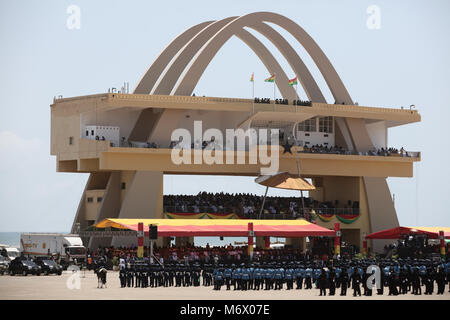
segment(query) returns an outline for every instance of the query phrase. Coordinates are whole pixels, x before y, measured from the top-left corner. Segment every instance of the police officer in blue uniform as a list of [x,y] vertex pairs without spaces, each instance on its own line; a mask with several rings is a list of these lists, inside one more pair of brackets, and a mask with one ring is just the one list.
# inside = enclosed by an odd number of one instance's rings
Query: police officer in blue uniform
[[285,277],[287,290],[289,290],[293,289],[294,269],[293,271],[292,266],[289,265],[286,270],[285,273]]
[[226,286],[226,290],[230,290],[231,288],[231,287],[232,269],[228,266],[229,267],[225,268],[224,273],[225,282]]
[[303,280],[305,276],[305,271],[304,266],[300,264],[295,270],[296,276],[296,285],[297,285],[296,289],[302,289],[303,285]]
[[305,270],[305,289],[312,289],[312,278],[313,270],[309,264],[308,264]]
[[214,290],[220,290],[223,283],[223,269],[216,268],[213,273],[214,283]]

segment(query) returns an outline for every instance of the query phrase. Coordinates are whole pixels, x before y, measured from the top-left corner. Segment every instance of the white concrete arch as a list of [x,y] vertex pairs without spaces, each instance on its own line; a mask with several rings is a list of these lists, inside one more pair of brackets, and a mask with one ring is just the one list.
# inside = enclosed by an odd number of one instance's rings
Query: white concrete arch
[[[177,81],[185,69],[194,57],[213,36],[211,33],[219,26],[226,26],[226,21],[230,22],[237,18],[233,18],[227,18],[212,24],[202,30],[196,35],[193,38],[172,62],[159,82],[153,90],[149,91],[154,94],[170,94]],[[320,89],[304,63],[289,43],[275,30],[269,26],[261,22],[248,26],[260,33],[272,42],[281,52],[297,75],[309,99],[316,102],[326,102]],[[283,88],[287,83],[283,77],[276,77],[276,84],[282,94],[287,91],[292,91],[287,88]],[[291,99],[297,95],[288,94],[282,97]]]
[[184,31],[171,41],[150,66],[144,74],[136,87],[132,93],[139,94],[148,94],[155,84],[167,65],[172,59],[186,44],[193,37],[200,31],[214,21],[207,21],[194,26]]
[[303,61],[297,53],[282,35],[270,26],[262,22],[250,26],[248,27],[261,34],[273,43],[285,58],[297,76],[307,96],[310,101],[325,103],[326,101],[320,89],[315,80],[312,76],[309,70]]
[[174,90],[174,95],[190,95],[194,89],[205,69],[218,51],[231,36],[239,30],[247,26],[250,27],[263,21],[273,23],[281,27],[293,35],[302,45],[311,57],[324,77],[334,97],[337,101],[349,104],[353,104],[350,96],[337,73],[324,53],[312,38],[297,24],[291,20],[281,15],[268,12],[256,12],[237,18],[230,22],[212,37],[196,57],[194,61]]
[[[213,22],[192,36],[175,59],[173,59],[161,79],[150,92],[153,94],[169,94],[179,78],[181,74],[198,51],[202,47],[218,32],[231,21],[237,18],[235,17],[231,17]],[[193,92],[191,91],[188,95],[189,95]]]
[[[288,85],[288,78],[281,66],[275,58],[265,46],[254,36],[249,32],[244,29],[241,29],[236,32],[236,36],[251,48],[263,63],[270,73],[277,73],[277,85],[283,97],[290,99],[295,99],[297,96],[294,88]],[[163,110],[157,122],[152,125],[147,121],[136,122],[136,131],[145,132],[147,129],[148,135],[142,136],[143,141],[149,140],[154,142],[161,143],[165,137],[170,136],[171,132],[176,129],[183,116],[183,111],[177,110]],[[161,94],[168,94],[168,91],[158,93]],[[142,117],[145,115],[143,110]],[[166,88],[166,90],[170,90],[170,88]]]
[[249,32],[244,29],[240,29],[242,30],[237,31],[235,35],[241,40],[249,46],[255,53],[271,74],[276,74],[276,84],[283,98],[292,99],[298,99],[297,95],[293,87],[288,85],[289,79],[279,63],[278,62],[266,47],[265,45]]
[[[171,55],[167,60],[172,62],[159,83],[153,76],[155,89],[149,86],[151,82],[147,80],[146,85],[140,86],[141,89],[145,88],[145,92],[151,92],[155,94],[170,94],[174,85],[185,68],[195,55],[198,50],[208,41],[208,37],[216,30],[236,17],[231,17],[218,22],[211,23],[190,39],[184,38],[186,46],[180,51],[182,51],[173,61],[172,58],[177,54],[172,50]],[[277,75],[276,80],[276,84],[283,97],[289,99],[298,99],[295,89],[287,84],[289,79],[280,65],[267,48],[255,37],[250,33],[244,29],[240,29],[234,34],[250,47],[265,65],[269,72]],[[170,123],[175,124],[176,120],[175,112],[162,111],[163,114],[155,112],[150,108],[142,111],[130,135],[129,139],[133,141],[147,141],[152,133],[155,129],[160,117],[172,117]],[[304,79],[301,83],[308,83],[305,89],[311,88],[312,95],[321,103],[323,98],[317,85],[301,59],[295,54],[294,58],[290,62],[296,69],[297,74],[300,74],[299,78]],[[285,52],[295,52],[289,44],[273,28],[267,26],[255,26],[256,30],[260,28],[276,42],[277,47],[281,48]],[[165,122],[164,128],[167,128],[167,122]],[[162,65],[159,69],[166,69]]]

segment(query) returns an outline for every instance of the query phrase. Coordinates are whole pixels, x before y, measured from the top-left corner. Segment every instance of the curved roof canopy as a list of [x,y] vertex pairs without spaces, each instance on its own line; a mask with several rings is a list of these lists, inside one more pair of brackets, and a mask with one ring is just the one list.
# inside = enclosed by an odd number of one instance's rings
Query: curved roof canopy
[[367,239],[400,239],[404,235],[420,234],[424,234],[428,235],[430,239],[435,239],[439,238],[439,231],[444,231],[444,237],[450,240],[450,227],[395,227],[397,228],[388,229],[373,233],[366,236]]
[[105,219],[94,225],[97,228],[112,228],[138,231],[138,223],[142,222],[144,225],[144,231],[148,236],[149,225],[153,224],[158,226],[158,237],[179,236],[223,236],[244,237],[248,237],[248,223],[253,223],[253,229],[256,236],[294,237],[317,236],[324,236],[335,237],[335,231],[324,228],[302,219],[296,220],[274,220],[226,219],[125,219]]
[[261,176],[255,179],[255,183],[256,182],[267,187],[271,187],[276,188],[292,190],[299,190],[308,191],[315,190],[315,187],[309,183],[309,182],[302,178],[297,175],[291,174],[287,172],[282,172],[277,174],[268,176]]

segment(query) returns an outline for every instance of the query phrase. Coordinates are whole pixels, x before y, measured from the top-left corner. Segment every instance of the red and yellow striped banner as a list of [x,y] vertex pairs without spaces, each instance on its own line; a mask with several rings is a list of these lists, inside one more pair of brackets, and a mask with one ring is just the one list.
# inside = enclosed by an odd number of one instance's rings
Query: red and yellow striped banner
[[320,220],[324,222],[330,222],[333,218],[334,214],[317,214]]
[[337,214],[336,216],[338,220],[342,222],[343,223],[347,224],[351,224],[355,222],[359,217],[360,215],[342,214]]
[[172,219],[240,219],[240,217],[234,213],[165,213],[167,217],[167,218]]
[[202,219],[207,214],[203,213],[166,213],[166,216],[170,219]]

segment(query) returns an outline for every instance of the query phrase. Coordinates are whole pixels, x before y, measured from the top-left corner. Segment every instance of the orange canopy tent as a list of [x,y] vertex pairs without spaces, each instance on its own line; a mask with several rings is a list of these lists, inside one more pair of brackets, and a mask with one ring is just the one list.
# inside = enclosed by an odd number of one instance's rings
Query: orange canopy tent
[[148,235],[149,224],[158,225],[158,237],[164,237],[177,236],[181,237],[204,236],[217,236],[248,237],[248,223],[252,222],[255,236],[290,237],[321,236],[335,237],[335,231],[314,224],[302,219],[294,220],[281,220],[219,219],[119,219],[104,219],[93,226],[99,229],[110,228],[138,231],[138,223],[142,222],[144,225],[144,232]]
[[256,182],[267,187],[279,188],[280,189],[297,190],[308,191],[315,190],[314,186],[304,179],[296,175],[291,174],[287,172],[282,172],[277,174],[269,176],[261,176],[255,179],[255,183]]
[[446,239],[450,239],[450,227],[395,227],[397,228],[388,229],[373,233],[366,236],[367,239],[400,239],[403,235],[420,234],[424,234],[428,235],[430,239],[437,239],[439,236],[439,231],[444,231],[444,236]]
[[303,191],[308,191],[315,190],[314,186],[304,179],[300,177],[300,171],[298,162],[297,161],[299,173],[298,175],[294,175],[287,172],[282,172],[272,175],[266,175],[260,176],[254,180],[255,182],[260,184],[266,186],[266,189],[259,215],[260,218],[264,208],[264,204],[266,199],[269,187],[292,190],[300,190],[301,194],[302,207],[304,210]]

